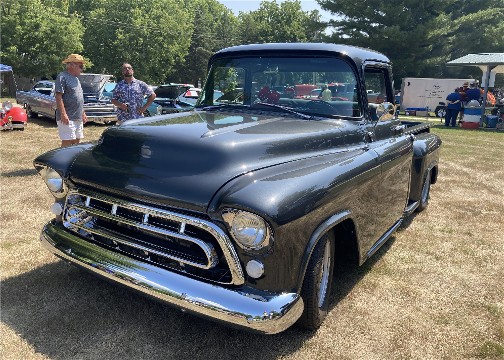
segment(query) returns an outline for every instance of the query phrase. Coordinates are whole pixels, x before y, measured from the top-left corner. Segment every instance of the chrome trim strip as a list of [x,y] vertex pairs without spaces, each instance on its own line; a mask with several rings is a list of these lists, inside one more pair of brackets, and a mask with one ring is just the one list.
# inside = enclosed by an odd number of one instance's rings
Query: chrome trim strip
[[420,203],[420,201],[415,201],[413,202],[407,206],[403,212],[403,216],[406,216],[404,217],[411,215],[419,205]]
[[273,334],[281,332],[294,324],[301,315],[304,307],[303,300],[297,293],[260,293],[247,287],[241,287],[237,289],[231,289],[200,281],[171,272],[100,247],[85,240],[69,232],[63,227],[50,222],[43,229],[40,238],[43,245],[56,255],[98,275],[136,290],[153,297],[163,302],[191,312],[197,315],[224,322],[231,325],[265,334]]
[[[83,207],[78,205],[73,204],[67,208],[68,210],[77,209],[84,211],[88,214],[94,215],[103,218],[114,221],[119,221],[124,224],[149,232],[181,239],[190,242],[197,244],[204,252],[206,254],[209,265],[201,268],[207,269],[215,266],[218,262],[217,255],[213,247],[201,240],[183,234],[172,232],[171,231],[158,228],[149,224],[141,223],[118,216],[107,213],[96,209]],[[98,230],[85,226],[87,224],[76,224],[72,222],[75,217],[70,216],[68,223],[90,232],[96,231],[96,234],[106,236]],[[197,266],[201,267],[201,265]]]
[[[67,200],[73,195],[81,196],[86,198],[85,202],[86,206],[85,211],[90,212],[90,205],[91,197],[111,205],[115,205],[150,216],[156,216],[165,219],[185,223],[184,228],[188,224],[197,227],[206,231],[212,235],[220,246],[222,250],[230,271],[233,285],[239,285],[243,284],[245,279],[242,267],[240,261],[233,245],[223,230],[211,222],[181,214],[144,205],[129,202],[89,190],[73,190],[68,193]],[[163,234],[191,241],[194,239],[183,234],[176,233],[156,228],[152,228],[148,225],[136,222],[132,225],[151,231],[155,230]],[[118,218],[110,218],[113,220],[118,220]],[[92,211],[100,211],[93,208]],[[127,220],[121,217],[121,221]],[[65,203],[65,213],[67,211]],[[69,206],[75,206],[73,203]],[[166,233],[161,232],[166,231]]]
[[370,258],[384,243],[388,240],[397,229],[402,224],[403,218],[401,218],[374,244],[368,252],[366,258]]
[[[207,258],[207,264],[197,263],[188,259],[188,256],[177,256],[177,251],[166,252],[157,250],[149,246],[144,246],[115,235],[112,231],[105,231],[99,230],[82,225],[78,225],[70,223],[69,226],[64,227],[71,228],[72,226],[92,234],[102,236],[118,243],[132,247],[136,249],[140,250],[167,258],[176,261],[196,267],[203,269],[209,269],[215,266],[218,262],[217,255],[214,249],[206,247],[201,249],[203,249]],[[208,250],[209,254],[204,250]],[[179,255],[185,255],[184,253]]]

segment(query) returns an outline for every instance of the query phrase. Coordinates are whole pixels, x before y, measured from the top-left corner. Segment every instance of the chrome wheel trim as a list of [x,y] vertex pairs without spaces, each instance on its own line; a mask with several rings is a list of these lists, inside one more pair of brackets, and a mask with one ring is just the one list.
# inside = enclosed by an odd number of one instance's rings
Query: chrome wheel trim
[[426,176],[426,178],[424,182],[424,185],[422,189],[422,193],[421,198],[422,204],[424,204],[428,201],[430,184],[430,171],[429,171]]
[[329,241],[326,241],[323,259],[322,258],[321,276],[319,288],[318,305],[320,309],[323,306],[325,299],[328,286],[331,262],[331,245]]

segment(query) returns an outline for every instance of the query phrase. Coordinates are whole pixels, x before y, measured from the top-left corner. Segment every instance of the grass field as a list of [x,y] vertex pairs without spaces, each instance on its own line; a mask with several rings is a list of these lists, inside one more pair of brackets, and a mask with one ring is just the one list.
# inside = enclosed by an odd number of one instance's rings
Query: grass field
[[[333,302],[327,320],[317,332],[304,332],[294,327],[278,335],[262,336],[231,329],[181,312],[94,277],[63,262],[42,248],[38,239],[43,224],[51,219],[50,206],[53,200],[31,163],[36,156],[59,145],[56,128],[52,121],[32,118],[25,132],[1,132],[1,215],[0,240],[1,300],[0,353],[3,359],[266,359],[504,359],[504,132],[445,128],[436,120],[433,131],[443,139],[438,183],[433,186],[429,208],[412,219],[363,267],[356,269],[340,269],[335,279]],[[86,140],[96,140],[107,127],[91,125],[85,128]]]

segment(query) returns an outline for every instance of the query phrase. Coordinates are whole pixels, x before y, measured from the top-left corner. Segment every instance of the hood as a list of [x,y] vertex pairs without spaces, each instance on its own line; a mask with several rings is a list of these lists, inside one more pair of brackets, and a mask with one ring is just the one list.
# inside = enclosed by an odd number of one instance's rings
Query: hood
[[162,99],[171,99],[171,100],[175,99],[180,96],[180,95],[186,91],[187,87],[178,85],[161,85],[154,90],[157,100]]
[[108,190],[150,202],[204,212],[216,191],[233,178],[262,168],[317,155],[344,150],[350,140],[345,134],[350,122],[343,120],[310,121],[276,115],[262,115],[214,113],[194,111],[170,116],[158,116],[146,120],[134,121],[129,125],[109,128],[104,133],[97,146],[79,154],[70,171],[70,176],[75,183],[103,187]]
[[92,95],[96,96],[102,92],[105,85],[109,80],[109,79],[113,77],[112,75],[96,74],[89,74],[83,73],[78,76],[84,95]]

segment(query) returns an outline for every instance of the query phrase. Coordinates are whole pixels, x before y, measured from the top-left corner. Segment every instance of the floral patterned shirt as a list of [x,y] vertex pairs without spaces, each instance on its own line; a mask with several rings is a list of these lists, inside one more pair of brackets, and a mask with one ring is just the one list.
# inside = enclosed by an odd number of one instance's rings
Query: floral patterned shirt
[[143,106],[145,96],[149,97],[153,92],[145,82],[132,78],[132,82],[128,84],[125,80],[121,80],[116,86],[113,91],[113,99],[117,100],[122,103],[130,105],[128,111],[117,109],[118,121],[123,122],[123,121],[135,119],[143,117],[143,114],[139,113],[139,109]]

